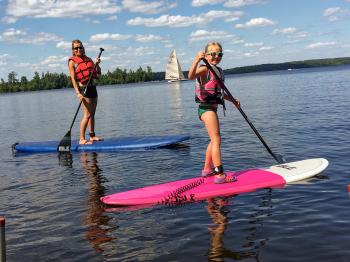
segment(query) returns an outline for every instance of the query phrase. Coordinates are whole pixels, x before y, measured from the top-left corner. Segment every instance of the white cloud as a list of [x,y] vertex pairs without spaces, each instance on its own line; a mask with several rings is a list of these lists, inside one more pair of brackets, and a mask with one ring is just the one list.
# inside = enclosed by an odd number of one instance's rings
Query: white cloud
[[25,44],[33,44],[37,45],[44,44],[48,42],[58,42],[63,40],[63,38],[54,34],[50,33],[40,32],[26,38],[19,39],[19,42]]
[[260,53],[257,51],[253,52],[247,52],[243,53],[243,56],[248,57],[254,57],[259,55]]
[[18,37],[26,35],[27,33],[24,31],[13,28],[9,28],[1,34],[0,35],[0,41],[12,41],[16,39]]
[[115,14],[114,16],[110,16],[105,20],[110,21],[117,21],[117,17]]
[[250,5],[263,4],[267,3],[267,1],[261,0],[227,0],[224,5],[226,7],[240,7]]
[[136,13],[155,14],[157,14],[173,8],[177,6],[177,2],[169,3],[167,2],[169,1],[157,1],[149,2],[151,1],[131,0],[123,0],[122,3],[124,9],[128,9],[128,11]]
[[278,29],[274,29],[272,33],[272,34],[276,35],[274,34],[292,34],[296,32],[298,30],[294,27],[287,27],[289,28]]
[[238,20],[244,13],[240,11],[230,12],[232,11],[220,11],[212,10],[205,14],[206,15],[204,16],[211,20],[212,20],[220,18],[225,18],[225,21],[229,22]]
[[7,65],[7,58],[10,56],[7,54],[0,54],[0,66],[4,66]]
[[132,37],[131,36],[131,35],[112,34],[109,33],[100,33],[102,34],[97,34],[93,35],[90,37],[90,41],[95,42],[99,42],[107,40],[113,40],[115,41],[126,40]]
[[333,46],[337,44],[336,42],[319,42],[311,44],[306,47],[308,49],[320,48],[321,47]]
[[247,47],[253,47],[262,46],[265,44],[262,42],[258,42],[254,43],[245,43],[244,46]]
[[300,38],[304,38],[310,35],[309,34],[309,33],[305,31],[299,31],[297,28],[293,27],[289,27],[285,28],[279,29],[274,29],[271,34],[274,35],[285,35],[290,39]]
[[25,31],[12,28],[11,28],[3,32],[0,36],[0,41],[23,44],[29,44],[38,45],[43,44],[49,42],[56,42],[61,41],[64,39],[63,38],[51,33],[40,32],[33,34],[29,34]]
[[234,36],[232,40],[232,43],[236,45],[237,44],[243,44],[245,42],[241,37],[235,36]]
[[162,37],[156,35],[150,34],[146,35],[142,35],[138,34],[139,35],[136,35],[135,39],[137,40],[135,41],[142,42],[149,42],[158,41],[162,40]]
[[196,24],[205,24],[208,22],[204,17],[200,17],[192,16],[191,17],[178,15],[174,16],[167,15],[163,15],[157,18],[145,18],[137,17],[133,19],[127,21],[127,24],[132,26],[143,25],[147,27],[160,27],[164,26],[175,27],[185,27],[190,26]]
[[339,7],[331,7],[333,8],[328,8],[323,12],[323,16],[327,18],[328,20],[332,22],[350,16],[350,10],[346,9],[343,9]]
[[241,29],[256,27],[262,27],[274,25],[278,22],[265,18],[254,18],[250,20],[243,24],[236,24],[235,27],[238,28],[243,28]]
[[48,57],[41,61],[40,64],[43,65],[47,65],[56,64],[58,62],[62,62],[62,63],[67,61],[68,59],[68,57],[64,56],[48,56]]
[[137,17],[133,19],[128,20],[126,24],[134,26],[142,25],[148,27],[160,27],[164,26],[175,27],[187,27],[193,25],[203,25],[209,23],[215,19],[224,18],[229,19],[239,19],[243,14],[243,12],[220,11],[212,10],[208,12],[197,16],[196,15],[190,16],[185,16],[177,15],[173,16],[169,15],[162,15],[157,18],[147,18]]
[[234,36],[224,31],[212,31],[202,30],[198,30],[190,34],[190,42],[203,41],[219,41],[221,39],[234,37]]
[[270,46],[263,46],[258,49],[261,51],[266,51],[271,50],[274,48]]
[[117,13],[121,11],[121,7],[117,6],[113,0],[101,0],[97,1],[93,0],[78,0],[80,1],[62,0],[8,0],[8,4],[6,8],[6,15],[2,20],[9,23],[13,22],[22,17],[41,18],[52,18],[71,17],[75,18],[77,17],[81,17],[85,15],[98,15],[113,14]]
[[206,5],[213,5],[221,3],[225,1],[226,0],[192,0],[192,6],[197,7],[198,7]]
[[71,48],[72,45],[71,42],[67,42],[61,41],[56,44],[56,48],[62,49],[66,50]]
[[206,5],[213,5],[223,3],[225,7],[240,7],[249,5],[262,4],[267,3],[267,1],[263,0],[192,0],[192,6],[197,7],[203,6]]

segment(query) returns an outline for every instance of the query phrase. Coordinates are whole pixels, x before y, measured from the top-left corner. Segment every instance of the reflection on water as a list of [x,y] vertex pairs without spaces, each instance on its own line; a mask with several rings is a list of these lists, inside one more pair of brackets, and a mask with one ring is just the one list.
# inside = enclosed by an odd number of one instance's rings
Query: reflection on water
[[179,120],[183,119],[184,115],[183,114],[182,106],[181,87],[182,89],[181,83],[177,81],[178,82],[173,82],[167,83],[170,85],[170,89],[171,103],[172,101],[171,108],[171,113],[174,118],[174,119]]
[[[79,154],[81,164],[84,169],[86,173],[88,184],[88,193],[86,203],[87,209],[86,214],[84,219],[84,223],[87,227],[86,238],[89,242],[94,248],[98,252],[102,252],[104,251],[102,247],[104,243],[111,241],[114,238],[108,237],[108,227],[106,227],[110,218],[107,216],[103,215],[104,210],[101,202],[100,201],[101,196],[105,195],[105,189],[102,182],[105,182],[102,172],[98,164],[98,155],[95,151],[91,153],[83,152]],[[73,155],[70,153],[58,153],[59,165],[66,166],[72,168],[73,166]]]
[[103,215],[104,210],[99,198],[105,194],[105,189],[103,186],[104,178],[101,174],[103,170],[99,168],[97,159],[98,155],[97,153],[88,153],[84,152],[80,154],[80,160],[82,165],[85,170],[88,180],[88,194],[86,203],[87,205],[87,211],[84,219],[84,223],[87,227],[86,238],[95,249],[96,251],[100,252],[104,251],[102,247],[104,243],[108,242],[112,240],[112,238],[108,236],[108,230],[106,226],[110,218],[107,216]]
[[[223,198],[207,199],[207,210],[214,223],[209,227],[210,239],[211,241],[208,253],[208,261],[225,261],[225,258],[229,258],[235,260],[254,259],[254,261],[260,261],[259,254],[260,249],[266,244],[268,239],[259,239],[258,234],[263,225],[263,218],[271,215],[271,189],[269,189],[265,195],[261,198],[261,202],[257,211],[250,215],[248,222],[248,229],[249,235],[245,237],[246,243],[241,244],[242,249],[248,249],[248,251],[235,251],[226,246],[226,248],[223,239],[230,220],[228,217],[230,210],[228,209],[234,207],[233,203],[228,204],[228,198]],[[231,223],[229,227],[235,227],[235,224]],[[230,236],[230,238],[234,238],[236,236]]]
[[[8,225],[7,243],[9,261],[35,261],[49,259],[53,261],[216,261],[262,261],[266,262],[309,261],[328,262],[340,257],[345,261],[349,261],[350,211],[347,191],[349,163],[348,159],[350,130],[349,114],[350,82],[349,66],[344,70],[303,70],[290,74],[250,74],[227,77],[227,85],[234,96],[239,98],[247,114],[273,151],[280,152],[292,161],[323,156],[330,161],[329,169],[306,184],[302,183],[272,190],[273,198],[263,190],[230,198],[230,202],[196,203],[178,208],[160,206],[146,209],[109,212],[103,212],[98,199],[103,195],[164,182],[190,178],[200,173],[207,137],[198,119],[193,98],[193,82],[133,84],[122,86],[100,87],[99,109],[97,113],[98,130],[107,137],[190,133],[189,148],[172,150],[165,149],[143,152],[131,152],[64,155],[59,163],[55,154],[33,154],[12,158],[10,145],[17,141],[47,141],[62,137],[62,123],[69,123],[77,105],[69,90],[54,90],[1,95],[0,132],[7,141],[1,142],[0,211],[7,217]],[[228,118],[222,117],[223,147],[224,160],[228,169],[241,170],[253,167],[269,166],[274,162],[236,109],[231,106],[227,111]],[[72,131],[76,136],[79,132],[77,124]],[[296,248],[301,242],[306,248]]]
[[73,157],[71,153],[69,152],[65,152],[61,153],[58,153],[58,157],[59,165],[69,167],[71,168],[73,165]]

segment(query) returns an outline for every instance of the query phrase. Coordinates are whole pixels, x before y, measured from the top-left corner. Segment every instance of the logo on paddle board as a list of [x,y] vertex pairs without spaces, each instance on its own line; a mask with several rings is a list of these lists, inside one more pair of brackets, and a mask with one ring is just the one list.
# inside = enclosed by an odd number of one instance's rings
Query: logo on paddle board
[[285,164],[280,164],[282,165],[278,165],[275,167],[279,167],[289,170],[296,169],[297,167],[292,166]]

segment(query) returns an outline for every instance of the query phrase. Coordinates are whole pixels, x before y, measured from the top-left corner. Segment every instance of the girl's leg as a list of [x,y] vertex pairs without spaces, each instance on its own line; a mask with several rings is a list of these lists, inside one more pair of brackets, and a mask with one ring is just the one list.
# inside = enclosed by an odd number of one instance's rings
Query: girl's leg
[[90,120],[91,103],[91,99],[84,97],[83,101],[82,99],[82,104],[83,112],[84,114],[80,124],[80,137],[79,144],[91,144],[91,142],[87,141],[85,138],[85,132],[88,124]]
[[212,156],[212,144],[210,141],[209,143],[206,150],[205,158],[205,162],[204,166],[203,171],[207,171],[205,172],[210,173],[212,169],[213,165]]
[[206,127],[210,140],[210,142],[207,148],[206,155],[205,165],[204,169],[208,169],[211,168],[211,164],[212,164],[216,167],[222,165],[221,158],[221,148],[220,150],[221,143],[220,130],[218,117],[216,112],[212,111],[208,111],[204,113],[201,117]]
[[235,181],[236,177],[226,177],[226,174],[223,172],[221,156],[221,142],[220,129],[219,120],[216,112],[212,111],[206,111],[201,117],[205,124],[208,134],[210,138],[210,143],[207,149],[210,152],[206,156],[206,163],[209,162],[209,156],[211,156],[212,162],[215,168],[214,173],[215,171],[215,176],[214,183],[222,183],[231,182]]

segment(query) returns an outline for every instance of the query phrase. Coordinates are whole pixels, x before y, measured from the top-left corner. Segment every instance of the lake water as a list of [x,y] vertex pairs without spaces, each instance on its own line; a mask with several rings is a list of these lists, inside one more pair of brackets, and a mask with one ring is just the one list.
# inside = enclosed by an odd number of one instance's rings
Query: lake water
[[[194,102],[193,81],[174,83],[163,82],[100,87],[98,108],[96,118],[96,133],[106,138],[110,137],[148,135],[191,134],[191,139],[181,148],[117,153],[74,153],[71,165],[60,162],[56,154],[39,154],[12,156],[11,147],[14,142],[60,140],[68,130],[79,101],[72,90],[58,90],[0,95],[1,144],[0,149],[0,216],[6,216],[7,261],[256,261],[350,261],[350,199],[347,187],[350,182],[350,120],[350,66],[227,76],[226,85],[240,101],[243,109],[273,151],[282,155],[289,161],[318,157],[328,158],[330,164],[326,171],[312,179],[280,189],[265,189],[224,199],[218,199],[172,207],[160,206],[146,209],[105,211],[99,200],[100,196],[152,184],[193,177],[200,174],[208,140],[205,130],[197,116],[197,106]],[[227,171],[268,166],[275,163],[238,111],[233,106],[227,105],[226,118],[219,112],[221,120],[223,161]],[[74,125],[73,137],[77,139],[79,120]]]

